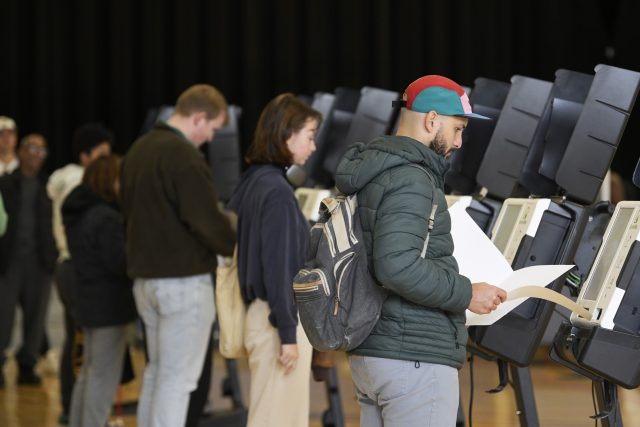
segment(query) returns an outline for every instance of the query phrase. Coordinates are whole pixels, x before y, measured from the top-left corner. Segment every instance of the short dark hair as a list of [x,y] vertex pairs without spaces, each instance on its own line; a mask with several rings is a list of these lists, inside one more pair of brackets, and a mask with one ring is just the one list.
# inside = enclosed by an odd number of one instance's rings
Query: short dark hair
[[42,134],[36,133],[31,133],[26,135],[21,138],[18,145],[18,149],[20,149],[26,144],[35,139],[40,139],[44,142],[46,147],[47,143],[46,139]]
[[302,130],[308,120],[313,119],[320,123],[322,118],[321,114],[290,93],[285,93],[277,96],[268,103],[261,113],[255,132],[254,139],[249,149],[245,159],[248,164],[264,164],[269,163],[288,167],[293,161],[292,155],[286,144],[291,135]]
[[106,202],[113,203],[118,200],[115,183],[119,180],[121,159],[118,155],[111,154],[104,156],[100,156],[88,165],[84,173],[82,183],[84,185]]
[[73,138],[73,154],[75,161],[79,161],[81,153],[89,154],[93,148],[105,142],[112,146],[113,142],[113,134],[100,123],[94,122],[92,123],[86,123],[75,130]]
[[[179,97],[176,103],[175,109],[176,113],[182,116],[189,116],[194,113],[200,112],[204,112],[209,120],[216,118],[222,113],[226,113],[228,108],[226,99],[219,90],[212,86],[207,84],[196,84],[185,90]],[[225,115],[225,124],[228,119]]]

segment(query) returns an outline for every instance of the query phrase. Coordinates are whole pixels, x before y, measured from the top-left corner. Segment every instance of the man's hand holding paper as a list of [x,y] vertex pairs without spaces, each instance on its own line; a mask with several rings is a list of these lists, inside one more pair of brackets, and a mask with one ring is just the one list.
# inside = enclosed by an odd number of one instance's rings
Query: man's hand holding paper
[[504,290],[498,287],[483,282],[481,283],[472,283],[472,298],[468,310],[477,314],[487,314],[495,310],[500,304],[506,300],[507,294]]
[[[523,297],[522,292],[518,293],[516,298],[510,300],[508,296],[509,292],[521,288],[530,286],[545,287],[574,266],[568,265],[543,265],[527,267],[514,272],[502,254],[476,224],[466,212],[462,204],[455,204],[449,209],[452,223],[451,233],[454,241],[454,256],[458,263],[460,273],[470,279],[474,287],[474,294],[479,292],[478,298],[484,298],[484,291],[490,294],[485,297],[491,298],[491,287],[496,298],[498,288],[507,294],[497,300],[495,309],[486,311],[489,301],[485,301],[484,310],[478,310],[473,298],[467,313],[467,326],[478,325],[491,325],[526,300],[529,295]],[[549,299],[544,296],[535,295],[542,298]],[[497,287],[488,284],[493,282]]]

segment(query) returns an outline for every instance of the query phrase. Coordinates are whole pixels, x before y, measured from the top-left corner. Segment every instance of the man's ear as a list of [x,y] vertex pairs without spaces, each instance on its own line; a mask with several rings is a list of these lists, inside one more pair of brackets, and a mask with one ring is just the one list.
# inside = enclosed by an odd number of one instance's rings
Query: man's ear
[[192,123],[195,127],[196,126],[200,125],[203,121],[207,122],[207,117],[205,112],[196,112],[192,114]]
[[436,132],[437,130],[437,125],[436,120],[437,122],[438,115],[435,111],[431,111],[424,115],[424,125],[426,130],[430,133]]

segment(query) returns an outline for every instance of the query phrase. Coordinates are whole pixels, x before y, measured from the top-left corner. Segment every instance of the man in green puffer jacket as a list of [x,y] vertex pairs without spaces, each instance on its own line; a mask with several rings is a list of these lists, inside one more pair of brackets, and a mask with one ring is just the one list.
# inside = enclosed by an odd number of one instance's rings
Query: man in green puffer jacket
[[[467,308],[476,313],[489,313],[506,299],[506,292],[486,283],[473,283],[459,274],[450,233],[451,223],[443,190],[448,157],[461,146],[461,135],[469,119],[488,119],[472,113],[467,96],[459,85],[443,76],[423,76],[406,88],[396,136],[381,136],[366,144],[355,144],[344,154],[336,173],[336,187],[345,194],[358,193],[359,211],[372,273],[382,286],[389,290],[389,296],[383,306],[380,319],[367,339],[348,356],[361,410],[361,426],[454,426],[459,398],[458,369],[464,364],[467,336],[464,313]],[[427,240],[428,220],[433,216],[433,227]]]

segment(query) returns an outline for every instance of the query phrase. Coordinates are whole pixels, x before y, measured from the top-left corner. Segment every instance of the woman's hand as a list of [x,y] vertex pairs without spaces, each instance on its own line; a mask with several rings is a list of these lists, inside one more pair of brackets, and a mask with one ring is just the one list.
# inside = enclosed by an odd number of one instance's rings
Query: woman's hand
[[285,370],[285,375],[287,375],[295,369],[299,355],[298,352],[297,344],[285,344],[280,346],[281,348],[278,360]]

